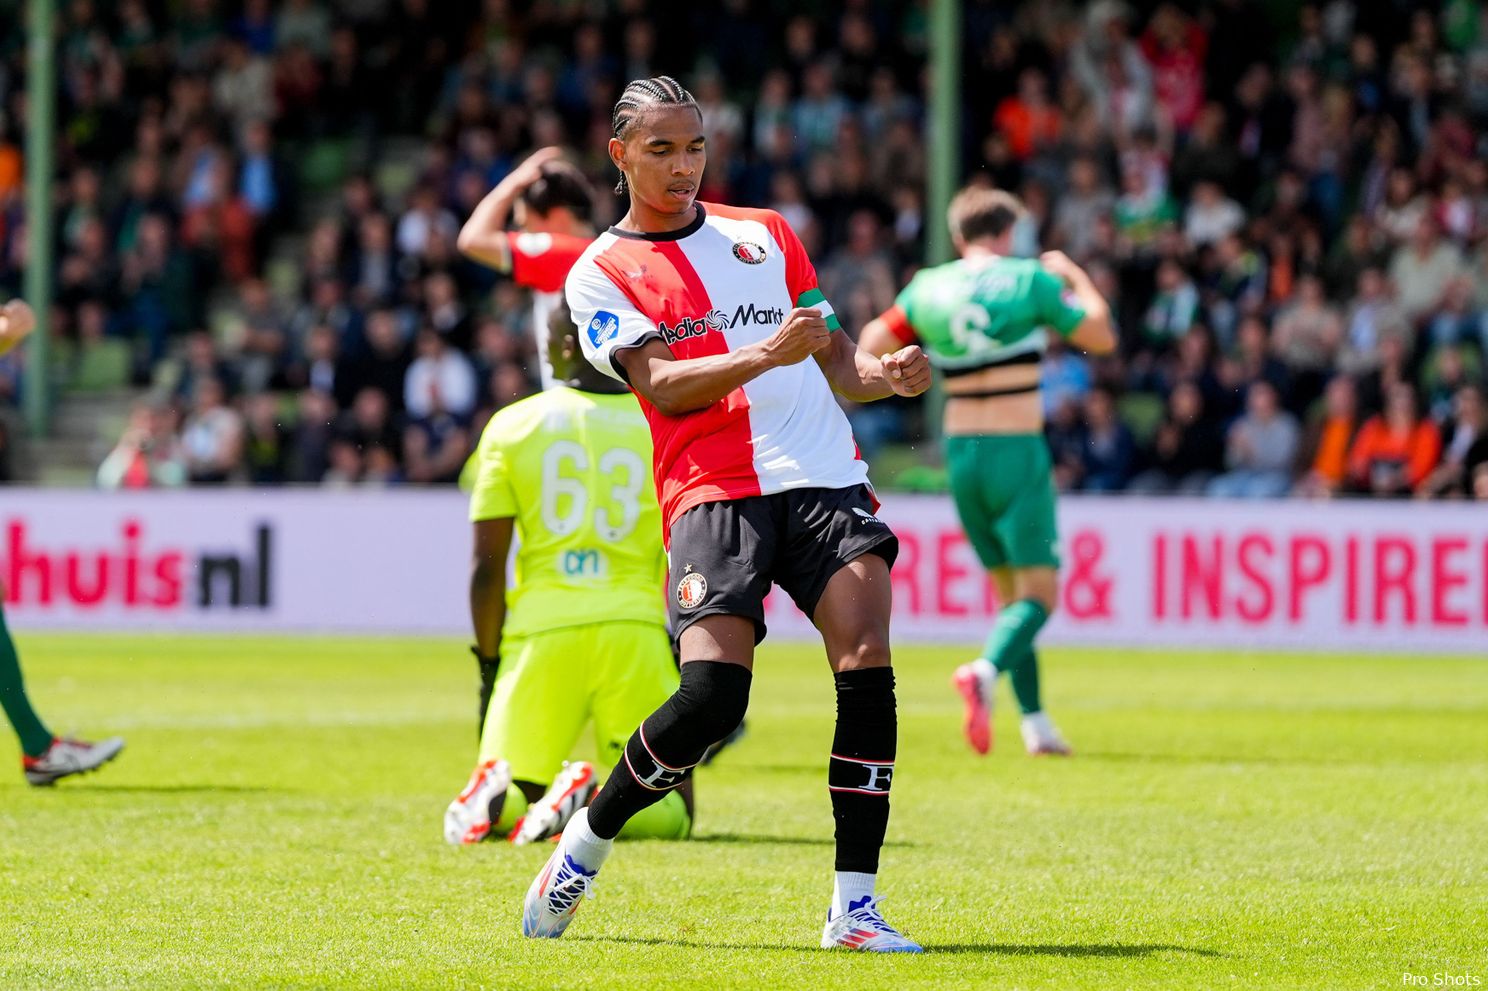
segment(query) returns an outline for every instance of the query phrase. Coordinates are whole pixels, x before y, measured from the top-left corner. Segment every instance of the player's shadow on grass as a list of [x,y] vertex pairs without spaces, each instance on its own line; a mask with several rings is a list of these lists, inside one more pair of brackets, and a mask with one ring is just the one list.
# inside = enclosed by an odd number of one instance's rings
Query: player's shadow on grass
[[99,784],[75,788],[79,792],[122,794],[152,794],[156,795],[229,793],[244,794],[288,793],[289,789],[258,786],[200,784],[157,785],[109,785]]
[[1225,955],[1210,949],[1170,944],[925,944],[925,951],[933,953],[971,953],[1021,956],[1100,957],[1143,957],[1158,953],[1180,953],[1208,957],[1221,957]]
[[[835,846],[835,840],[830,837],[807,837],[741,833],[716,833],[718,834],[693,835],[687,842],[691,844],[797,845],[814,846]],[[920,845],[912,842],[895,840],[885,842],[883,846],[891,848],[913,848]]]
[[1244,765],[1248,764],[1271,765],[1351,765],[1359,763],[1359,758],[1347,757],[1332,758],[1309,755],[1292,756],[1259,754],[1254,755],[1151,752],[1082,751],[1080,757],[1081,762],[1157,763]]
[[[1077,958],[1105,958],[1144,957],[1159,953],[1181,953],[1206,957],[1224,957],[1222,953],[1209,949],[1171,944],[1025,944],[969,943],[943,944],[925,943],[924,947],[926,954],[976,954],[1010,956],[1053,956]],[[580,935],[569,938],[573,941],[708,949],[781,951],[818,954],[822,951],[813,945],[797,944],[747,943],[693,939],[667,939],[652,937]]]

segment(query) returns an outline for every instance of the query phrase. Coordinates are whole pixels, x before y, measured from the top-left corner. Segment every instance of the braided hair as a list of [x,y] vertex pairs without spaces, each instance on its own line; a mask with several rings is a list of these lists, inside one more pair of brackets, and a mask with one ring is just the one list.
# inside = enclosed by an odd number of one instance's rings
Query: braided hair
[[[613,137],[621,139],[645,107],[662,105],[667,106],[697,106],[696,100],[688,90],[670,76],[660,76],[651,78],[634,80],[628,83],[614,107],[612,118]],[[623,171],[615,187],[615,193],[622,196],[627,190],[626,178]]]

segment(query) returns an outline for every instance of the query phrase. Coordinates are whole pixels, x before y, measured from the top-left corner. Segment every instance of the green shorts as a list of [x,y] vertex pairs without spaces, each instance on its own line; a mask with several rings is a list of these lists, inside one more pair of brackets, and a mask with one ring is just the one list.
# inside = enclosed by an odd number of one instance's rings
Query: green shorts
[[515,780],[548,783],[556,776],[592,717],[601,776],[621,759],[626,742],[642,721],[674,693],[680,681],[667,633],[662,626],[639,622],[606,622],[570,627],[505,641],[480,746],[480,762],[501,757],[509,762]]
[[1058,567],[1055,496],[1050,455],[1044,437],[1033,434],[949,436],[945,440],[950,487],[958,513],[968,538],[985,568]]

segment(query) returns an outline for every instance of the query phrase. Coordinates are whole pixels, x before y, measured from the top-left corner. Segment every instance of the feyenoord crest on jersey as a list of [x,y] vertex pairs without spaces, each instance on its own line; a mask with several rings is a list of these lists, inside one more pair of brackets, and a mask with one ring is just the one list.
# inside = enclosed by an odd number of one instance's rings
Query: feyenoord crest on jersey
[[734,257],[745,264],[756,265],[765,261],[766,255],[764,247],[756,242],[741,240],[733,243],[732,252]]
[[708,583],[706,577],[699,573],[690,571],[681,578],[677,588],[677,600],[680,608],[684,610],[691,610],[700,606],[708,593]]

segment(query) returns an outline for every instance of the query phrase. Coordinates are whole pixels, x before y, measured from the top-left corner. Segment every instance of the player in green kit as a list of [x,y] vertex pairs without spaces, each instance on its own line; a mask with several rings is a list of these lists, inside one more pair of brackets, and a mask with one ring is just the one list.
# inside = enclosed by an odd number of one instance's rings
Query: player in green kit
[[[62,778],[91,771],[116,758],[124,748],[124,741],[117,737],[94,743],[67,737],[55,737],[32,708],[25,690],[18,654],[6,626],[3,609],[6,592],[5,582],[0,578],[0,706],[15,732],[22,749],[22,769],[27,782],[36,786],[50,785]],[[21,342],[35,328],[35,314],[23,300],[11,300],[0,307],[0,356],[4,355]]]
[[996,583],[1002,608],[979,658],[957,669],[952,681],[966,703],[965,731],[972,748],[985,755],[992,745],[991,712],[997,673],[1007,672],[1022,713],[1022,738],[1029,753],[1066,755],[1072,752],[1042,709],[1034,639],[1056,606],[1058,586],[1054,487],[1049,453],[1043,435],[1040,364],[1050,330],[1091,354],[1109,353],[1117,344],[1107,304],[1086,273],[1059,251],[1035,259],[1010,258],[1012,231],[1023,207],[1010,193],[971,186],[954,197],[947,215],[959,260],[920,271],[899,295],[894,306],[863,329],[860,345],[880,355],[917,342],[943,376],[945,392],[944,432],[951,491],[969,540]]
[[[499,410],[486,427],[476,453],[470,507],[475,542],[470,594],[476,657],[490,675],[478,762],[469,782],[445,813],[445,839],[465,845],[508,832],[514,844],[555,836],[597,791],[599,774],[619,761],[634,727],[677,690],[679,679],[666,628],[665,561],[659,508],[652,475],[650,429],[629,390],[598,372],[584,359],[565,305],[551,316],[548,349],[555,387]],[[691,791],[679,790],[628,823],[624,835],[682,839],[691,831]],[[585,726],[592,719],[600,769],[587,762],[565,762]],[[514,582],[507,588],[506,563],[514,535],[519,539]]]

